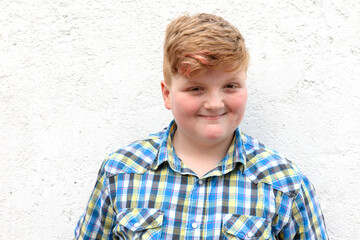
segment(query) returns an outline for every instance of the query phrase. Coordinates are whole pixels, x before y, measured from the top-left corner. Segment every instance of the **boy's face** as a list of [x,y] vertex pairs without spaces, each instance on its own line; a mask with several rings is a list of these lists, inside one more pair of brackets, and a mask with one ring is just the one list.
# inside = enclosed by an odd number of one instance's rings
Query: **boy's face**
[[178,127],[176,133],[180,135],[180,139],[187,139],[199,144],[208,146],[226,141],[233,137],[233,133],[240,123],[244,115],[247,98],[246,75],[245,71],[240,71],[226,72],[227,68],[223,67],[216,70],[209,70],[204,74],[190,80],[179,74],[172,77],[170,87],[163,80],[161,84],[165,107],[171,110]]

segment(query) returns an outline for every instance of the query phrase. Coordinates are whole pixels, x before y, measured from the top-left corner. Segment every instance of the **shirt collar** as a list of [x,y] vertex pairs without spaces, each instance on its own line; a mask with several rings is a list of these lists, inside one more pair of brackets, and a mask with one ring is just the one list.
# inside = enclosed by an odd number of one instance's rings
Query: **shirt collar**
[[165,133],[163,134],[161,139],[158,153],[157,158],[153,163],[151,167],[149,167],[153,170],[156,170],[159,166],[169,159],[167,147],[169,136],[171,140],[171,138],[174,134],[176,129],[176,125],[175,120],[172,120],[167,128],[165,128]]
[[[172,139],[177,128],[175,120],[172,120],[166,130],[161,140],[158,155],[151,168],[151,169],[156,170],[163,162],[168,162],[170,166],[174,170],[183,174],[191,174],[191,170],[187,168],[183,168],[180,159],[177,157],[173,147]],[[238,127],[235,132],[233,141],[229,148],[227,155],[218,164],[213,170],[203,177],[212,176],[217,176],[225,174],[233,170],[240,162],[242,166],[245,166],[246,156],[241,135],[242,135]]]

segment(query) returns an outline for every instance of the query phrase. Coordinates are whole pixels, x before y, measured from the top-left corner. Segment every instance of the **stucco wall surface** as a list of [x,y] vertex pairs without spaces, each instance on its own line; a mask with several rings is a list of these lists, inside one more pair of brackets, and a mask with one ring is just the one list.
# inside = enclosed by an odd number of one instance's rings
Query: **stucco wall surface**
[[165,28],[168,22],[181,14],[205,12],[219,14],[237,26],[245,38],[251,57],[251,64],[248,74],[249,97],[246,116],[241,125],[242,130],[296,162],[314,184],[324,212],[330,238],[339,240],[360,239],[360,177],[360,92],[360,2],[353,0],[307,0],[285,1],[281,0],[199,1],[122,0],[82,1],[59,0],[55,1],[0,0],[0,217],[0,239],[71,239],[76,222],[82,213],[94,184],[100,164],[107,155],[128,143],[165,127],[172,118],[170,113],[163,107],[159,83],[162,78],[162,46]]

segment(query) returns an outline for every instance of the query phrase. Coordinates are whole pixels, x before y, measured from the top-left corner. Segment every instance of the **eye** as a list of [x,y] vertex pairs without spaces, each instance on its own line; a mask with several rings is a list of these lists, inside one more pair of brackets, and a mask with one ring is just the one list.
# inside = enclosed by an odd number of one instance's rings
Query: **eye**
[[196,91],[200,91],[203,89],[199,87],[193,87],[189,89],[189,91],[198,92]]
[[228,84],[224,87],[226,88],[231,89],[237,88],[237,85],[233,84]]

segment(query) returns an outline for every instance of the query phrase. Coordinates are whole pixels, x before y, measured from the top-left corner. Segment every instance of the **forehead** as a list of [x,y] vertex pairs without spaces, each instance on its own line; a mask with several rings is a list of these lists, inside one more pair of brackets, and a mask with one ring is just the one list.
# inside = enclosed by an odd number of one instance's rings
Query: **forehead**
[[174,83],[176,82],[189,83],[199,83],[218,82],[237,81],[241,81],[246,80],[246,73],[244,70],[238,69],[231,71],[233,69],[225,67],[221,67],[223,68],[213,69],[209,69],[204,73],[197,76],[191,77],[193,78],[188,78],[178,73],[172,78]]

